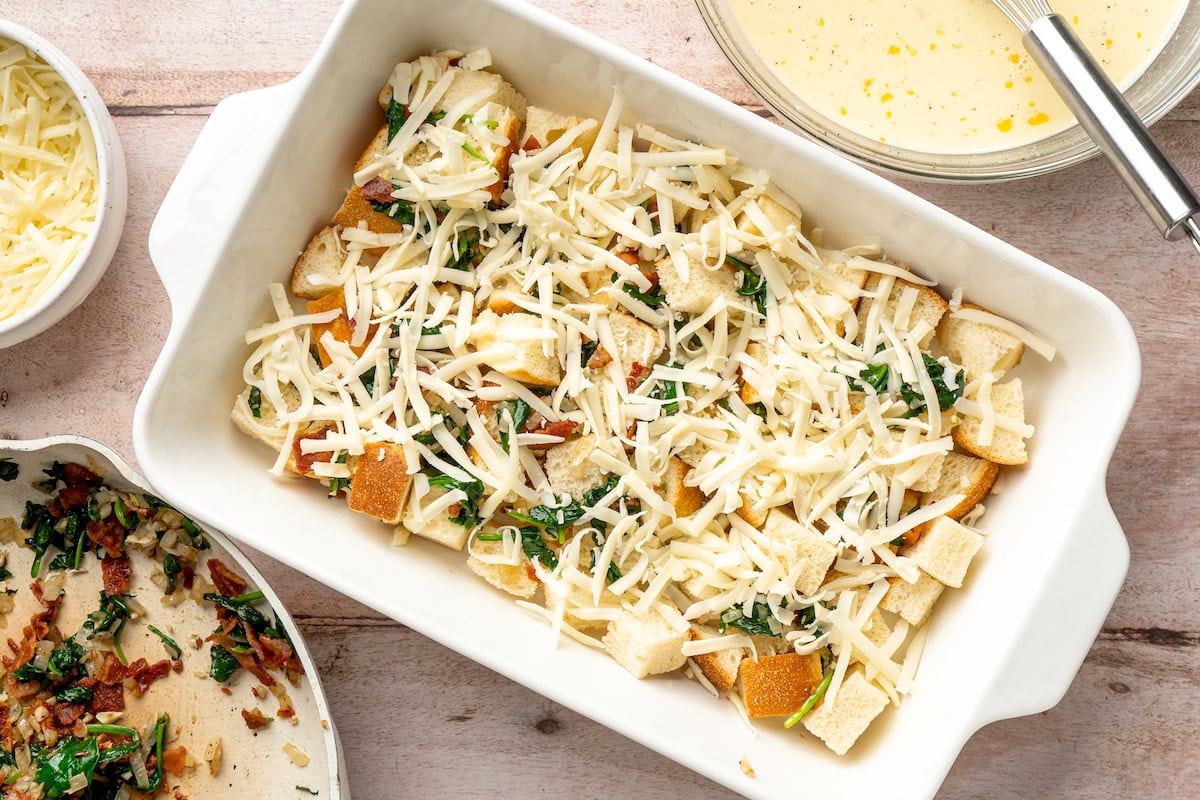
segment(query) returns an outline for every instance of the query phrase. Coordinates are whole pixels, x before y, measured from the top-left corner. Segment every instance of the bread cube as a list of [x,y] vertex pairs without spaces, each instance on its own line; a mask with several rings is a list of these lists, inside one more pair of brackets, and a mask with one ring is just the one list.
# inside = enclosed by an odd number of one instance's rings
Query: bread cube
[[[728,691],[732,689],[738,678],[740,664],[747,654],[747,648],[731,647],[707,653],[691,656],[692,660],[711,684],[720,691]],[[688,634],[689,641],[695,641],[716,638],[722,635],[717,629],[706,625],[693,624]]]
[[776,655],[760,655],[757,661],[748,657],[742,662],[740,670],[743,699],[749,718],[759,718],[790,715],[795,713],[813,693],[821,683],[823,675],[819,656],[815,653],[802,655],[793,652]]
[[391,443],[376,442],[365,444],[363,454],[356,460],[351,480],[348,504],[351,510],[371,516],[393,525],[400,522],[410,480],[402,446]]
[[827,573],[837,556],[837,547],[793,518],[790,514],[780,508],[773,508],[768,513],[762,532],[772,539],[795,547],[800,558],[805,562],[799,573],[797,588],[803,595],[812,595],[819,589]]
[[543,350],[544,340],[533,338],[531,334],[541,330],[540,317],[524,312],[515,312],[499,316],[488,310],[478,315],[472,329],[472,336],[477,350],[488,350],[493,354],[489,364],[496,370],[516,380],[533,385],[551,388],[557,386],[562,378],[561,367],[552,347],[552,355],[546,355]]
[[526,116],[527,102],[524,96],[499,74],[483,70],[457,69],[446,91],[439,100],[436,106],[435,111],[446,111],[466,98],[478,98],[477,109],[491,102],[507,109],[517,118],[523,120]]
[[623,667],[637,678],[674,671],[683,666],[686,660],[681,650],[687,635],[676,630],[655,606],[639,617],[628,610],[622,610],[615,620],[610,623],[602,641],[609,654]]
[[[279,420],[273,403],[262,396],[259,409],[259,416],[255,417],[249,406],[251,387],[247,386],[236,398],[231,414],[231,418],[237,428],[247,435],[267,445],[277,452],[283,447],[287,437],[287,426]],[[279,390],[289,411],[300,406],[300,394],[292,384],[279,384]]]
[[529,599],[536,593],[540,585],[525,562],[515,565],[492,563],[481,559],[475,554],[498,556],[503,553],[503,542],[477,541],[474,545],[474,552],[467,560],[468,567],[494,587],[520,598]]
[[[908,289],[916,291],[917,295],[906,324],[899,330],[912,331],[921,320],[929,325],[928,333],[919,340],[920,347],[925,348],[936,330],[940,321],[949,309],[948,303],[932,288],[917,285],[901,279],[895,279],[893,286],[884,303],[880,318],[894,323],[901,298]],[[860,332],[864,329],[872,306],[880,300],[872,298],[863,298],[858,305],[857,314]],[[868,276],[864,285],[864,292],[873,293],[877,291],[880,283],[880,276],[877,272]]]
[[[765,346],[759,342],[749,342],[746,347],[746,354],[765,368],[767,363],[767,352]],[[739,396],[742,401],[748,405],[763,401],[757,390],[750,383],[743,381],[739,391]]]
[[[585,118],[564,115],[536,106],[528,106],[522,149],[532,151],[544,148],[556,142],[566,131],[583,122]],[[581,148],[586,156],[590,151],[599,129],[599,123],[597,125],[577,138],[573,146]]]
[[626,313],[618,311],[611,311],[608,316],[608,322],[618,349],[616,357],[627,372],[634,362],[647,367],[655,363],[664,346],[663,338],[655,328]]
[[[968,383],[990,372],[1000,376],[1020,363],[1025,345],[1019,338],[997,327],[948,315],[941,323],[938,336],[950,358],[964,368]],[[982,307],[963,303],[963,308],[985,311]]]
[[916,492],[925,492],[933,490],[938,486],[944,466],[945,454],[937,454],[929,458],[929,465],[923,473],[915,480],[911,484],[909,488]]
[[910,583],[899,577],[889,578],[890,587],[880,602],[880,608],[898,615],[912,626],[919,626],[923,624],[946,586],[921,570],[916,581]]
[[939,517],[928,524],[919,541],[904,551],[904,555],[911,559],[923,570],[942,583],[956,588],[960,587],[971,561],[983,543],[983,537],[948,517]]
[[585,492],[603,484],[605,480],[605,473],[603,469],[589,460],[589,455],[597,449],[597,439],[593,434],[587,434],[547,449],[544,468],[552,492],[557,496],[565,493],[580,500]]
[[[1018,465],[1026,463],[1028,459],[1024,439],[1018,434],[995,426],[991,443],[985,445],[980,440],[982,421],[972,416],[963,415],[960,423],[953,431],[953,438],[956,445],[975,455],[1001,465]],[[991,385],[990,397],[995,412],[1023,423],[1025,418],[1022,385],[1020,379],[1015,378],[1007,382]]]
[[380,234],[400,233],[404,229],[402,224],[386,214],[376,210],[362,195],[358,186],[352,186],[348,191],[343,203],[333,217],[332,224],[346,228],[357,228],[360,222],[364,222],[367,230]]
[[470,531],[466,526],[460,525],[450,519],[450,514],[445,512],[428,518],[422,512],[422,508],[426,507],[445,494],[445,490],[435,487],[421,500],[412,499],[407,505],[401,524],[413,534],[433,541],[460,552],[464,547]]
[[516,301],[521,299],[530,300],[531,296],[520,291],[516,284],[505,281],[502,285],[496,287],[487,297],[487,309],[498,315],[518,312],[522,310]]
[[802,718],[802,724],[838,755],[845,755],[871,723],[888,705],[888,696],[884,690],[866,679],[862,672],[856,669],[848,672],[831,706],[823,700]]
[[954,520],[960,520],[973,508],[984,499],[991,490],[999,473],[1000,466],[988,460],[953,452],[944,454],[942,466],[936,486],[923,494],[922,505],[927,505],[955,494],[963,494],[965,498],[945,515]]
[[387,151],[389,127],[385,125],[379,129],[366,148],[356,161],[354,168],[355,173],[367,168]]
[[344,293],[340,289],[329,292],[319,299],[307,302],[307,310],[309,314],[316,314],[337,309],[342,311],[339,316],[326,323],[316,323],[311,326],[312,340],[316,346],[323,365],[328,365],[332,360],[322,341],[326,332],[330,333],[335,340],[346,344],[356,356],[361,356],[376,333],[378,325],[371,325],[362,342],[357,345],[351,345],[354,330],[344,308]]
[[[381,109],[386,110],[394,96],[394,89],[389,75],[389,79],[381,88],[377,97],[377,101]],[[424,62],[437,62],[436,65],[439,74],[450,67],[450,56],[444,53],[438,53],[431,55],[422,56],[420,60]]]
[[294,265],[291,284],[292,293],[298,297],[313,300],[319,299],[337,288],[335,282],[340,273],[346,258],[347,252],[337,231],[330,227],[325,227],[313,237]]
[[[779,233],[785,233],[789,226],[794,226],[795,230],[799,231],[801,227],[801,220],[799,216],[766,194],[755,197],[755,202],[766,218]],[[765,235],[744,211],[736,220],[738,229],[759,237]]]
[[868,617],[867,623],[863,630],[864,636],[877,647],[882,647],[887,642],[891,635],[892,629],[888,624],[882,613],[878,609],[874,609]]
[[765,525],[770,509],[759,509],[754,506],[754,498],[743,488],[739,493],[741,504],[736,512],[741,518],[754,527],[761,528]]
[[737,293],[737,277],[735,271],[722,267],[712,270],[697,263],[691,264],[685,281],[670,258],[665,258],[656,263],[656,267],[660,285],[672,310],[692,314],[701,314],[720,299],[724,299],[727,305],[735,307],[745,306],[743,300]]
[[668,503],[672,505],[675,517],[683,517],[693,514],[703,506],[707,499],[703,492],[697,487],[684,484],[687,476],[691,469],[685,462],[673,456],[669,461],[663,480],[663,494]]

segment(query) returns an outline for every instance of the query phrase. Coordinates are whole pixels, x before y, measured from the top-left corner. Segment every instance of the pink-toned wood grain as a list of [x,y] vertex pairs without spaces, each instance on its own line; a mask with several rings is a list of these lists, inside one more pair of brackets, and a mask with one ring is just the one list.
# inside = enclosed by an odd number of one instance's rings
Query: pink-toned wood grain
[[[1157,240],[1149,223],[1102,163],[1092,162],[1062,173],[1017,184],[967,187],[906,182],[905,186],[1105,292],[1127,313],[1138,334],[1144,361],[1143,390],[1109,471],[1108,492],[1133,549],[1129,578],[1097,643],[1063,702],[1043,715],[989,725],[969,742],[939,795],[946,798],[1191,798],[1200,794],[1200,387],[1200,296],[1195,253]],[[171,310],[147,254],[147,232],[159,204],[213,105],[230,93],[272,85],[296,74],[313,54],[338,6],[327,0],[170,0],[154,3],[113,0],[0,0],[0,16],[27,25],[57,43],[91,76],[116,117],[129,164],[131,193],[128,226],[111,268],[93,295],[63,323],[33,340],[0,352],[0,437],[23,438],[74,432],[102,440],[133,460],[130,415],[169,326]],[[730,793],[647,750],[458,656],[268,558],[255,559],[300,621],[322,671],[345,748],[354,797],[597,797],[661,797],[730,798]],[[536,4],[738,103],[761,111],[761,104],[722,57],[690,0],[660,2],[539,0]],[[1195,94],[1153,130],[1193,184],[1200,184],[1200,98]]]

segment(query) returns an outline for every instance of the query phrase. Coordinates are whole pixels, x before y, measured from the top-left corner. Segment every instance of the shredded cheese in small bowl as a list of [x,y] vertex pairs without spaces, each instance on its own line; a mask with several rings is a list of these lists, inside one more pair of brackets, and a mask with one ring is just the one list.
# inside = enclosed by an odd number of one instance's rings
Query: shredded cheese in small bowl
[[111,259],[123,225],[126,200],[125,166],[111,118],[93,86],[74,65],[38,36],[0,20],[0,347],[10,346],[43,331],[78,305],[96,284]]

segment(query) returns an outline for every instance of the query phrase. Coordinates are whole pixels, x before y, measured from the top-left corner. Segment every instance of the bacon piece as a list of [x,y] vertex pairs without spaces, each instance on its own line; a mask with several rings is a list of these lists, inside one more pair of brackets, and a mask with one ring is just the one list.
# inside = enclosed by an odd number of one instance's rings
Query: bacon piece
[[[578,428],[579,424],[577,421],[569,420],[562,420],[554,422],[545,422],[537,429],[531,432],[545,435],[561,437],[564,441]],[[547,449],[558,446],[564,442],[556,442],[554,443],[548,443],[531,445],[529,449]]]
[[642,378],[649,373],[649,370],[638,362],[634,361],[631,366],[627,381],[628,392],[634,392],[642,381]]
[[90,710],[94,714],[105,712],[116,712],[125,710],[124,691],[122,684],[111,685],[99,684],[93,690],[93,695],[90,706]]
[[239,664],[257,679],[265,686],[270,687],[276,685],[277,681],[257,662],[252,654],[234,652],[232,653]]
[[272,721],[272,719],[265,717],[259,709],[250,710],[242,709],[240,713],[249,729],[255,731],[268,726]]
[[382,203],[387,203],[395,201],[391,193],[394,191],[392,184],[383,178],[376,177],[363,186],[359,188],[359,194],[364,200]]
[[248,587],[247,583],[239,576],[227,567],[218,559],[208,559],[207,564],[211,579],[222,596],[233,597],[243,594]]
[[267,667],[284,667],[293,657],[294,653],[292,648],[286,640],[262,635],[259,639],[267,654],[262,660]]
[[298,437],[293,441],[292,456],[290,467],[302,475],[311,476],[313,465],[318,462],[329,462],[333,456],[331,451],[304,453],[302,449],[301,442],[307,439],[324,439],[329,432],[337,432],[336,426],[327,426],[314,433]]
[[612,357],[603,346],[598,346],[587,362],[586,366],[593,369],[602,368],[613,361]]
[[145,658],[139,658],[130,664],[128,668],[129,675],[134,679],[136,695],[143,695],[154,681],[169,674],[171,670],[171,663],[167,658],[150,665]]
[[[232,624],[223,631],[219,631],[207,637],[208,641],[223,647],[230,652],[240,665],[267,687],[274,686],[277,682],[256,660],[254,653],[239,652],[235,649],[239,646],[228,637],[228,631],[232,629]],[[247,630],[248,640],[252,631]],[[236,623],[236,618],[232,622]]]
[[62,487],[59,492],[58,498],[61,508],[68,511],[84,507],[87,503],[93,488],[85,484],[78,484],[78,485]]
[[542,149],[542,146],[536,138],[529,135],[520,148],[526,152],[533,152]]
[[95,678],[101,685],[110,686],[119,686],[129,674],[129,670],[113,652],[104,652],[101,663],[95,672]]
[[11,753],[13,749],[13,731],[11,721],[9,718],[9,706],[6,704],[0,704],[0,746],[2,746],[5,752]]
[[126,529],[116,518],[115,514],[103,520],[92,520],[88,522],[86,530],[89,539],[104,549],[110,555],[121,555],[123,551],[123,544],[126,533]]
[[186,764],[187,750],[185,746],[181,745],[164,751],[162,759],[164,769],[176,777],[182,777]]
[[58,728],[68,728],[73,727],[75,722],[82,716],[85,710],[85,706],[81,703],[66,703],[60,702],[55,705],[53,713]]
[[132,571],[131,562],[128,556],[114,556],[110,555],[101,561],[104,591],[109,595],[123,595],[128,593]]
[[68,486],[82,485],[99,485],[102,481],[101,477],[82,465],[77,463],[67,463],[61,465],[60,475],[62,479]]
[[35,581],[31,586],[32,591],[38,601],[44,606],[44,610],[31,615],[30,624],[23,627],[22,640],[19,645],[10,638],[7,643],[14,653],[16,658],[3,657],[3,663],[10,672],[31,660],[35,654],[38,642],[45,638],[49,632],[53,620],[62,601],[62,595],[49,601],[45,600],[40,583]]
[[52,499],[45,504],[45,507],[50,517],[55,520],[61,520],[66,514],[59,499]]
[[640,259],[636,251],[629,250],[617,253],[617,257],[629,264],[635,266],[640,263]]

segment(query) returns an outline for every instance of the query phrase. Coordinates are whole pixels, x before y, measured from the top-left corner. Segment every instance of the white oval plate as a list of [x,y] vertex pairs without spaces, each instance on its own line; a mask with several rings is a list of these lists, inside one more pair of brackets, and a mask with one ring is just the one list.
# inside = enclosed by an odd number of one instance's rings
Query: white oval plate
[[[282,603],[260,574],[223,534],[205,527],[212,548],[201,553],[200,561],[216,558],[245,578],[251,590],[260,590],[289,633],[305,672],[298,688],[284,682],[295,708],[297,725],[278,718],[257,732],[249,731],[240,710],[258,708],[271,717],[277,704],[274,698],[258,699],[250,691],[258,683],[242,669],[228,682],[229,696],[208,676],[209,650],[196,650],[187,644],[193,634],[203,639],[216,625],[213,610],[188,600],[168,609],[157,602],[163,591],[149,581],[150,572],[136,555],[130,591],[147,610],[147,621],[171,635],[183,650],[183,671],[156,681],[142,698],[126,693],[126,709],[120,723],[142,730],[162,712],[170,714],[169,746],[183,745],[198,764],[181,778],[169,777],[171,785],[193,800],[233,800],[237,798],[308,798],[313,796],[296,787],[304,786],[331,800],[347,800],[348,793],[342,783],[340,747],[314,664],[301,635]],[[0,518],[14,517],[19,523],[27,500],[42,502],[48,497],[30,486],[55,462],[84,464],[104,479],[105,484],[121,490],[154,493],[153,489],[112,450],[94,441],[72,435],[38,440],[0,442],[0,457],[19,464],[18,479],[0,483]],[[1,639],[20,639],[20,630],[40,607],[29,590],[33,552],[23,546],[7,544],[7,565],[13,574],[3,586],[16,589],[14,610],[0,619]],[[62,631],[75,631],[94,606],[102,582],[97,560],[88,556],[82,571],[66,576],[67,598],[57,616]],[[141,622],[128,626],[120,640],[128,659],[162,660],[165,646]],[[203,759],[207,746],[219,736],[223,756],[215,776]],[[310,757],[308,766],[297,767],[282,748],[290,742]]]

